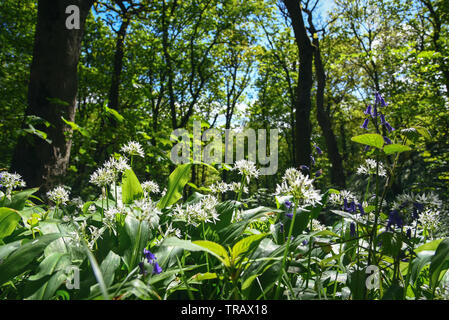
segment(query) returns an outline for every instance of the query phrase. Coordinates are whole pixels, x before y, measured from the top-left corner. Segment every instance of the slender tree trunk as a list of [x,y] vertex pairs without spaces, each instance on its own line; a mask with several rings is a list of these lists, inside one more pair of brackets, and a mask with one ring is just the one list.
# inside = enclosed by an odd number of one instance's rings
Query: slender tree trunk
[[117,34],[115,55],[114,58],[113,72],[111,85],[109,95],[108,107],[112,109],[119,110],[119,92],[121,79],[121,75],[123,67],[124,47],[124,43],[128,27],[130,22],[128,19],[124,19]]
[[311,91],[313,84],[312,72],[314,48],[308,36],[304,21],[300,4],[300,0],[283,0],[291,19],[296,42],[299,50],[299,70],[296,105],[296,113],[295,140],[296,144],[295,149],[295,160],[297,166],[302,165],[310,166],[311,146],[310,142],[311,138],[311,125],[310,121],[311,105]]
[[[90,9],[93,4],[94,0],[38,0],[38,15],[28,95],[28,107],[24,116],[34,115],[42,118],[52,124],[48,129],[43,124],[35,128],[48,133],[49,143],[34,135],[29,135],[20,137],[14,151],[11,170],[21,174],[29,186],[43,186],[41,192],[58,182],[59,178],[65,174],[69,161],[71,145],[71,129],[63,121],[61,117],[74,122],[76,105],[76,98],[78,86],[77,71],[85,22]],[[71,5],[77,5],[80,11],[80,29],[67,29],[66,21],[70,14],[66,14],[66,8]]]

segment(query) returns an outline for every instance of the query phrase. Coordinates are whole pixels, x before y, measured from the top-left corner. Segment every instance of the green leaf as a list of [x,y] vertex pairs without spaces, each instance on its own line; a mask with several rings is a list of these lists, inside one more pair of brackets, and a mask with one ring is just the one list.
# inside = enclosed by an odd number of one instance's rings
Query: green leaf
[[406,151],[410,151],[412,150],[409,146],[397,144],[392,144],[384,146],[384,152],[388,155],[396,153],[400,153]]
[[14,209],[3,207],[4,208],[0,208],[0,239],[1,239],[8,236],[13,233],[18,223],[21,219],[21,216]]
[[182,191],[184,187],[189,180],[189,176],[190,170],[192,163],[187,163],[178,166],[170,175],[168,181],[167,191],[164,197],[159,201],[158,206],[159,209],[163,209],[176,203],[182,196]]
[[104,299],[109,300],[110,300],[109,295],[104,279],[101,269],[98,264],[94,256],[90,250],[84,242],[83,241],[83,245],[87,254],[89,260],[95,277],[102,293]]
[[140,183],[132,169],[127,169],[124,173],[122,179],[122,200],[123,204],[131,204],[134,200],[143,199],[143,190]]
[[20,211],[24,209],[26,202],[30,196],[39,190],[39,188],[32,188],[34,189],[30,189],[18,192],[12,195],[11,200],[9,200],[6,198],[1,201],[0,202],[0,206],[2,207],[6,207],[14,209]]
[[439,244],[445,239],[438,239],[431,241],[424,244],[414,250],[417,253],[424,251],[434,251],[438,248]]
[[352,141],[362,144],[375,147],[381,149],[383,149],[382,148],[384,144],[384,140],[382,136],[378,134],[364,134],[362,135],[356,136],[351,138]]
[[87,130],[73,122],[67,120],[63,117],[60,118],[65,122],[65,123],[71,127],[73,131],[79,131],[83,136],[88,137],[89,137],[89,134]]
[[28,242],[9,255],[5,261],[0,265],[0,285],[10,280],[14,277],[22,273],[27,270],[28,265],[37,257],[41,255],[45,248],[52,242],[62,236],[61,234],[48,234],[40,237],[34,240]]
[[104,109],[105,111],[119,122],[123,122],[124,121],[124,117],[121,115],[115,110],[110,108],[105,105],[104,104]]
[[140,221],[133,217],[128,215],[125,220],[125,231],[127,236],[129,240],[130,246],[126,249],[124,259],[128,267],[129,272],[134,269],[137,265],[143,253],[144,248],[145,248],[150,237],[150,227],[146,221]]
[[210,253],[219,259],[225,266],[230,267],[230,261],[229,256],[225,248],[223,247],[219,244],[211,241],[205,240],[201,240],[197,241],[191,242],[207,250],[204,250]]
[[245,238],[237,242],[233,247],[231,251],[231,258],[234,263],[236,263],[238,257],[257,247],[262,240],[267,234],[256,234],[258,235],[253,235]]
[[217,274],[215,273],[205,272],[207,273],[199,273],[193,276],[192,279],[193,280],[203,281],[206,280],[215,279],[217,278]]
[[119,256],[112,251],[110,251],[108,255],[106,257],[102,262],[100,268],[102,272],[104,279],[105,284],[108,288],[109,287],[113,284],[115,272],[118,268],[120,265],[120,260],[121,262],[120,256]]
[[445,271],[448,267],[449,255],[449,238],[445,238],[439,245],[434,255],[431,260],[430,269],[430,283],[432,288],[435,289],[438,284],[441,272]]

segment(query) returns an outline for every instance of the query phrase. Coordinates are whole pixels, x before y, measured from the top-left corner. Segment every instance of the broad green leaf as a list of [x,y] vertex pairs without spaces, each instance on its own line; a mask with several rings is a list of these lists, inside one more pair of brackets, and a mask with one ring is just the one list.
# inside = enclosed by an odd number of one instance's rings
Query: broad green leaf
[[123,204],[131,204],[134,200],[138,200],[143,198],[143,190],[140,183],[132,169],[127,169],[124,173],[122,179],[122,200]]
[[128,271],[133,270],[137,265],[149,240],[150,236],[150,227],[146,221],[140,221],[133,217],[128,215],[125,220],[125,231],[130,241],[130,247],[126,249],[125,254],[125,262],[128,267]]
[[190,169],[193,163],[187,163],[178,166],[170,175],[168,181],[167,191],[164,197],[159,201],[158,206],[159,209],[163,209],[177,202],[182,196],[182,191],[184,187],[189,180]]
[[409,146],[397,144],[392,144],[384,146],[384,151],[387,155],[404,152],[404,151],[408,151],[412,150]]
[[6,207],[14,209],[20,211],[24,209],[26,202],[30,196],[39,190],[39,188],[32,188],[34,189],[30,189],[18,192],[12,195],[11,200],[7,199],[6,197],[0,201],[0,206],[2,207]]
[[8,236],[13,233],[18,223],[21,219],[20,215],[14,209],[3,207],[4,208],[0,208],[0,239],[1,239]]
[[257,274],[253,274],[255,275],[252,275],[245,280],[242,285],[242,290],[245,290],[249,288],[254,280],[260,275]]
[[93,254],[86,244],[83,241],[83,245],[91,265],[92,270],[99,286],[103,296],[103,299],[108,300],[110,300],[109,294],[105,283],[102,271],[98,264],[98,263]]
[[115,272],[118,268],[120,265],[120,260],[121,262],[120,256],[119,256],[112,251],[110,251],[108,255],[106,257],[102,262],[100,268],[102,272],[104,280],[106,287],[110,287],[113,284]]
[[230,267],[230,261],[229,256],[225,248],[223,247],[219,244],[211,241],[205,240],[199,240],[197,241],[193,241],[193,244],[195,244],[203,248],[207,249],[206,251],[210,252],[213,255],[219,259],[225,266]]
[[215,273],[205,272],[207,273],[199,273],[193,276],[192,279],[195,280],[202,281],[206,280],[215,279],[217,278],[217,274]]
[[61,117],[64,122],[71,127],[73,131],[78,131],[85,137],[89,137],[89,134],[87,130],[82,127],[71,121],[66,120],[64,117]]
[[236,263],[237,258],[243,254],[244,254],[258,246],[258,245],[267,234],[256,234],[258,235],[253,235],[245,238],[237,242],[233,247],[231,251],[231,258],[234,264],[235,263]]
[[384,140],[382,136],[378,134],[364,134],[362,135],[356,136],[351,138],[352,141],[362,144],[375,147],[381,149],[383,149],[382,148],[384,144]]
[[104,106],[104,110],[110,115],[115,118],[118,122],[122,122],[124,121],[124,117],[121,115],[115,110],[110,108],[105,105]]
[[438,239],[431,241],[424,244],[420,246],[414,250],[417,254],[418,253],[422,251],[435,251],[439,245],[443,240],[444,239]]
[[432,288],[435,289],[438,284],[440,277],[441,272],[445,271],[448,267],[449,255],[449,238],[445,238],[439,245],[434,255],[431,260],[430,267],[430,283]]
[[28,242],[9,255],[4,262],[0,264],[0,285],[10,280],[14,277],[22,273],[27,270],[28,265],[36,258],[41,255],[46,247],[52,242],[62,236],[61,234],[48,234],[40,237],[34,240]]

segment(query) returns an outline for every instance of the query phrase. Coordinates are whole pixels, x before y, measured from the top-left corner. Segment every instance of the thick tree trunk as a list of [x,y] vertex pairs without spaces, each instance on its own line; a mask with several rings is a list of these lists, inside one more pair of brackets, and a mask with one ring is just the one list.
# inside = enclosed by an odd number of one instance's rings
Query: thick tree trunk
[[[59,178],[65,174],[69,162],[71,143],[70,135],[72,130],[62,121],[61,116],[70,121],[74,121],[75,115],[77,89],[78,87],[77,70],[85,21],[94,0],[38,0],[38,19],[35,34],[35,40],[28,95],[28,106],[25,116],[35,115],[42,118],[52,124],[48,129],[43,124],[36,128],[47,133],[51,144],[34,135],[23,136],[19,139],[14,152],[11,169],[21,174],[29,186],[43,186],[42,192],[58,182]],[[80,11],[80,29],[67,29],[66,20],[70,14],[66,14],[66,8],[71,5],[77,5]]]
[[283,0],[291,19],[296,42],[299,50],[299,73],[297,91],[296,108],[295,145],[295,160],[297,166],[302,165],[310,166],[311,146],[310,142],[311,138],[311,125],[310,121],[311,103],[311,91],[313,84],[312,71],[314,50],[311,42],[308,36],[304,21],[300,4],[300,0]]

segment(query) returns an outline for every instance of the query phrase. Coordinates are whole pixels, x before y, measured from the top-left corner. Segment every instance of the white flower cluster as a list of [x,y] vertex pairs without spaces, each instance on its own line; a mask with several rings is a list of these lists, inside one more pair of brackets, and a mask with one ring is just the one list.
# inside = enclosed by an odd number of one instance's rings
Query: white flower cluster
[[145,194],[145,196],[147,196],[151,193],[155,193],[156,194],[160,192],[159,185],[155,182],[150,180],[142,183],[142,188]]
[[257,179],[260,173],[260,172],[256,167],[254,162],[242,159],[243,160],[236,161],[232,170],[238,170],[240,174],[246,177],[247,181],[247,183],[249,183],[251,178],[253,177]]
[[153,202],[151,199],[147,198],[148,199],[137,200],[133,203],[131,207],[132,213],[136,218],[142,221],[147,221],[153,228],[157,228],[160,219],[159,217],[162,213],[157,207],[157,203]]
[[139,156],[143,158],[144,158],[144,152],[142,147],[140,143],[133,141],[131,141],[127,144],[123,146],[122,146],[121,150],[122,152],[131,156]]
[[115,178],[117,178],[119,173],[122,173],[127,170],[131,168],[128,164],[128,160],[127,158],[122,156],[118,159],[113,158],[112,155],[108,161],[104,163],[103,167],[107,170],[114,172],[115,176]]
[[348,203],[353,202],[351,201],[357,202],[357,198],[356,197],[351,191],[345,190],[341,190],[339,194],[333,193],[332,192],[329,196],[329,203],[340,206],[344,204],[344,199],[347,199]]
[[286,170],[282,180],[282,183],[277,185],[276,195],[292,195],[296,202],[297,200],[299,205],[306,206],[311,205],[313,206],[321,201],[321,196],[320,191],[315,189],[313,185],[313,179],[308,178],[308,177],[298,170],[294,168],[290,168]]
[[156,245],[158,245],[162,243],[164,239],[169,237],[174,236],[180,239],[182,238],[182,234],[180,229],[171,227],[173,226],[172,225],[173,224],[168,225],[166,230],[164,233],[161,228],[162,227],[159,227],[159,231],[162,237],[161,239],[156,240]]
[[[241,187],[241,183],[239,182],[233,182],[229,184],[225,183],[226,182],[218,181],[220,182],[216,182],[210,186],[209,187],[212,193],[218,194],[219,193],[224,193],[228,191],[239,192],[239,191]],[[248,189],[245,185],[243,188],[243,193],[248,193]]]
[[[369,175],[376,174],[377,172],[377,164],[376,160],[370,159],[366,159],[365,164],[360,166],[357,170],[357,174],[362,175]],[[387,173],[382,163],[380,161],[379,164],[379,176],[381,176],[386,177]]]
[[326,229],[326,227],[320,223],[320,221],[316,219],[312,219],[312,231],[321,231]]
[[219,216],[215,208],[219,201],[215,197],[210,195],[206,195],[196,202],[192,204],[187,204],[184,210],[181,205],[178,204],[175,208],[173,212],[175,218],[184,221],[188,224],[196,227],[202,223],[210,222],[214,223],[219,220]]
[[434,231],[435,230],[441,225],[440,216],[440,212],[436,210],[432,209],[428,209],[419,214],[418,221],[421,225],[424,228],[430,231]]
[[4,171],[0,173],[0,187],[2,187],[6,188],[6,195],[8,199],[10,199],[12,190],[13,190],[20,187],[25,187],[26,183],[22,180],[22,178],[19,174],[15,173],[9,173],[5,171]]
[[131,169],[127,162],[128,161],[125,157],[121,157],[118,159],[113,158],[115,157],[110,157],[110,159],[104,163],[103,167],[97,169],[90,177],[90,183],[94,184],[100,187],[104,187],[110,185],[115,182],[118,178],[120,173],[122,173],[128,169]]
[[412,192],[410,193],[405,193],[398,195],[393,203],[393,209],[399,209],[404,203],[408,206],[413,206],[414,203],[418,203],[426,206],[430,206],[436,208],[441,208],[443,202],[439,199],[438,195],[433,192],[420,194],[416,194]]
[[66,205],[66,204],[69,200],[69,193],[63,186],[59,186],[46,193],[49,200],[56,204],[57,205]]

